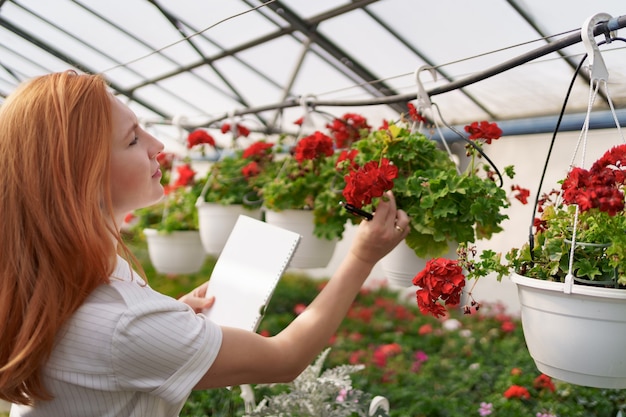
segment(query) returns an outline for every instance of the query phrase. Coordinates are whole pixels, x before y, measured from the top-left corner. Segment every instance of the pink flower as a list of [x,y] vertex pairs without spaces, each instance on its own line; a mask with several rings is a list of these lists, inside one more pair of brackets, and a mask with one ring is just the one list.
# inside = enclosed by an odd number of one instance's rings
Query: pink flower
[[487,416],[492,414],[493,410],[493,405],[494,404],[490,403],[481,402],[480,407],[478,411],[480,416]]

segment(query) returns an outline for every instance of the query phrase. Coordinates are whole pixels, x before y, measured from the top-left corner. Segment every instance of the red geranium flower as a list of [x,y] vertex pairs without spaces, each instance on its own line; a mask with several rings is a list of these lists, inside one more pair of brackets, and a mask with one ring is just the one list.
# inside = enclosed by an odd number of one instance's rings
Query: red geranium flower
[[626,145],[620,145],[611,149],[595,162],[589,170],[578,167],[572,169],[562,184],[563,200],[566,204],[577,204],[582,212],[596,208],[613,216],[624,210],[624,196],[622,188],[626,179],[623,169],[624,163],[626,163]]
[[512,191],[518,191],[516,192],[518,193],[513,196],[523,204],[527,204],[528,202],[528,198],[530,194],[530,190],[525,188],[523,188],[518,185],[515,185],[511,187]]
[[550,390],[548,391],[554,392],[556,389],[551,377],[548,376],[544,374],[542,374],[535,378],[533,385],[537,390],[545,389]]
[[173,162],[176,156],[172,153],[167,152],[163,152],[158,154],[156,158],[160,165],[162,170],[164,171],[168,171],[172,169]]
[[382,196],[384,192],[393,188],[393,180],[398,176],[398,168],[387,159],[383,158],[380,163],[373,161],[368,162],[363,166],[345,176],[346,186],[344,187],[343,194],[347,202],[358,208],[371,203],[373,198]]
[[174,189],[176,187],[191,185],[193,184],[196,173],[189,164],[184,164],[178,166],[176,170],[177,172],[177,177],[175,182],[173,185]]
[[336,164],[336,166],[338,166],[344,161],[350,161],[349,166],[351,170],[355,170],[358,169],[358,164],[355,163],[354,160],[359,151],[355,150],[342,150],[338,157]]
[[249,178],[259,175],[261,171],[259,164],[255,161],[251,161],[251,162],[244,166],[241,170],[241,171],[244,176],[244,177]]
[[418,122],[427,123],[427,119],[418,112],[417,109],[412,103],[408,103],[407,105],[409,112],[409,117],[413,120]]
[[448,304],[455,305],[459,304],[462,291],[465,285],[465,278],[462,268],[456,260],[451,260],[443,258],[436,258],[428,261],[424,269],[417,274],[413,280],[413,284],[421,288],[416,293],[417,303],[421,312],[425,314],[429,313],[436,317],[440,317],[446,314],[445,308],[438,302],[441,300]]
[[247,158],[258,160],[262,159],[266,156],[271,154],[270,151],[274,144],[263,141],[257,141],[248,146],[243,152],[242,157]]
[[334,137],[337,148],[347,148],[361,137],[361,134],[366,134],[370,132],[371,128],[367,123],[367,121],[362,115],[351,113],[346,113],[340,118],[334,119],[332,123],[327,124],[326,126],[330,131],[332,136]]
[[[239,124],[236,124],[235,128],[237,133],[237,137],[241,136],[246,137],[250,134],[250,130],[244,126]],[[225,134],[232,130],[231,129],[232,125],[228,123],[224,123],[221,127],[221,132]]]
[[517,385],[512,385],[505,391],[503,395],[507,398],[509,399],[513,398],[528,399],[531,397],[529,391],[524,387]]
[[464,128],[466,132],[470,133],[469,139],[471,140],[484,139],[487,144],[491,144],[491,141],[498,139],[502,136],[502,131],[496,123],[490,123],[487,121],[482,121],[480,122],[474,122],[469,125],[466,125]]
[[215,141],[213,137],[208,133],[205,130],[199,129],[193,131],[188,135],[187,140],[187,148],[190,149],[197,145],[206,144],[215,147]]
[[317,131],[311,135],[301,139],[296,146],[295,151],[295,158],[300,164],[305,160],[312,160],[322,156],[332,156],[334,151],[333,148],[333,142],[331,138],[321,132]]

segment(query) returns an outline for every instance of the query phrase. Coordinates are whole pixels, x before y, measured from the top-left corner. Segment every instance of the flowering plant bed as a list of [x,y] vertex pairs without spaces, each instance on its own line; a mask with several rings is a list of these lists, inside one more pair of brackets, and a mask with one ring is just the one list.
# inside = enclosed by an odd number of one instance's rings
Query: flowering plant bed
[[[473,316],[462,315],[460,310],[453,309],[439,319],[420,313],[413,300],[399,301],[397,292],[384,287],[362,290],[336,335],[328,343],[332,348],[323,369],[349,364],[363,364],[366,368],[351,375],[353,388],[387,398],[390,403],[390,416],[395,417],[413,416],[422,417],[442,416],[451,417],[484,416],[531,417],[615,417],[620,410],[626,411],[626,391],[583,387],[549,379],[538,372],[526,347],[519,318],[500,305],[485,305]],[[258,331],[264,335],[275,335],[294,318],[314,297],[325,282],[299,274],[288,273],[279,282]],[[245,413],[239,387],[194,391],[181,412],[181,417],[195,417],[205,415],[217,417],[242,417]],[[212,271],[214,260],[209,259],[200,273],[193,275],[178,275],[174,281],[168,276],[153,273],[143,242],[135,240],[131,246],[145,267],[151,287],[177,298],[206,281]],[[283,389],[254,386],[257,398],[278,394]]]
[[[526,348],[519,320],[499,305],[485,305],[477,315],[463,316],[457,309],[439,319],[421,314],[413,303],[398,304],[397,293],[383,288],[361,292],[338,332],[328,343],[332,348],[323,369],[350,364],[363,364],[366,368],[351,375],[353,389],[386,397],[390,403],[390,417],[414,416],[427,417],[435,416],[462,417],[472,416],[541,417],[613,417],[626,406],[626,391],[580,387],[554,380],[538,372]],[[265,335],[275,334],[296,316],[318,291],[321,283],[303,276],[287,275],[279,283],[259,331]],[[208,415],[228,417],[245,415],[239,387],[227,390],[194,391],[181,413],[181,417]],[[284,388],[253,386],[258,398],[280,394]]]

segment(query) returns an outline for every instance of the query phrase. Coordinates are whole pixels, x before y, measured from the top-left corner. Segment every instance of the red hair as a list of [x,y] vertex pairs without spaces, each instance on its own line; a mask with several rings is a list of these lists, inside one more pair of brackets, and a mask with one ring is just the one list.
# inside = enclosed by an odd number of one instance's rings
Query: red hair
[[111,95],[103,78],[97,75],[80,75],[72,71],[38,77],[22,85],[7,98],[0,109],[0,218],[3,234],[0,244],[0,377],[0,398],[14,403],[32,404],[34,400],[51,398],[42,381],[40,370],[50,356],[56,337],[63,325],[97,286],[108,282],[115,261],[116,245],[127,252],[114,221],[109,184],[110,145],[112,137]]

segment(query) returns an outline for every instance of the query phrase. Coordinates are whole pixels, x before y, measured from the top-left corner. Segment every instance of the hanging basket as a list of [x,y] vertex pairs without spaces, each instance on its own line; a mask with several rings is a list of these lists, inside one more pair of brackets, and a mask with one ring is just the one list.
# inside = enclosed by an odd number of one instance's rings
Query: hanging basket
[[168,233],[160,232],[155,229],[144,229],[143,232],[147,240],[148,252],[150,260],[156,271],[163,274],[191,274],[199,272],[203,265],[207,255],[203,248],[200,238],[199,231],[194,230],[184,231],[173,231]]
[[573,384],[591,387],[621,389],[626,388],[626,356],[623,349],[626,344],[626,291],[619,289],[572,285],[571,293],[566,293],[566,283],[553,282],[512,274],[511,279],[517,286],[521,309],[521,316],[523,331],[530,354],[539,370],[549,376]]
[[419,258],[411,248],[402,240],[394,249],[381,259],[381,266],[388,283],[391,288],[407,288],[413,286],[412,281],[416,274],[424,268],[427,260],[423,258]]
[[284,210],[279,212],[270,210],[265,211],[265,221],[276,226],[299,233],[302,237],[297,249],[290,263],[290,267],[306,269],[313,268],[323,268],[327,267],[335,251],[337,240],[329,240],[320,238],[314,235],[313,231],[314,227],[313,215],[313,211],[309,210]]
[[219,256],[239,216],[244,215],[260,220],[262,216],[262,212],[260,208],[252,209],[247,209],[242,204],[224,205],[217,203],[211,203],[199,201],[196,205],[198,212],[200,238],[205,251],[212,256]]

